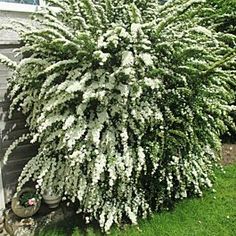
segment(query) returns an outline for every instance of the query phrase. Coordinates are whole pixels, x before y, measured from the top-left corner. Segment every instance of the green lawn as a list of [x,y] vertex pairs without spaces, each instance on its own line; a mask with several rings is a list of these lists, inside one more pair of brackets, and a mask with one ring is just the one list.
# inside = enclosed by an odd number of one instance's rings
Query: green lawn
[[[110,235],[115,236],[134,236],[138,235],[143,236],[168,236],[166,235],[175,236],[236,236],[236,164],[225,167],[225,173],[221,172],[217,172],[217,181],[214,187],[215,187],[216,192],[205,192],[203,198],[187,199],[178,203],[173,211],[156,214],[151,218],[146,220],[141,220],[139,223],[139,227],[135,226],[129,226],[125,227],[125,230],[120,230],[116,228],[112,230]],[[86,235],[90,236],[95,235],[102,235],[97,231],[89,229],[86,234],[75,228],[73,236],[77,236]],[[54,231],[49,231],[41,235],[59,236],[68,235],[68,234],[62,232],[58,232]]]

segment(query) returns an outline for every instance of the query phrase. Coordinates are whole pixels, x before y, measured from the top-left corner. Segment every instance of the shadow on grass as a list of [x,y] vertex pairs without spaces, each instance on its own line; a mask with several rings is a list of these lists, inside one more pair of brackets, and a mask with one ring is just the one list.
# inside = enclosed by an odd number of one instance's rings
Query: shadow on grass
[[[36,236],[77,236],[100,235],[104,235],[101,231],[97,222],[95,221],[88,224],[85,223],[85,216],[82,214],[78,214],[72,219],[66,219],[63,221],[58,222],[57,224],[53,224],[44,228],[45,229],[41,230],[34,235]],[[93,232],[97,232],[94,235]]]
[[[217,180],[214,186],[217,192],[210,190],[204,191],[204,196],[201,198],[197,198],[191,197],[175,204],[175,208],[168,211],[163,211],[160,213],[154,214],[147,219],[139,221],[139,226],[124,225],[121,229],[114,227],[111,230],[110,235],[115,236],[195,236],[200,236],[204,235],[209,236],[236,236],[236,175],[236,164],[225,167],[225,173],[221,171],[216,171]],[[53,227],[48,228],[41,232],[40,236],[99,236],[104,235],[99,229],[98,224],[94,222],[88,225],[85,224],[84,216],[78,215],[74,221],[67,222],[63,222]]]

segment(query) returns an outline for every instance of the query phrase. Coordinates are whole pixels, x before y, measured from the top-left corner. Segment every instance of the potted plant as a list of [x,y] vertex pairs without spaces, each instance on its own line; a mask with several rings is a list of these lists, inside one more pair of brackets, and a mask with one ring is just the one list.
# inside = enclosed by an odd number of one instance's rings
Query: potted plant
[[41,205],[41,201],[40,196],[35,192],[37,191],[33,188],[28,188],[28,187],[23,189],[14,196],[11,203],[11,207],[14,214],[22,218],[25,218],[30,217],[37,213]]
[[50,189],[46,190],[42,196],[44,200],[44,201],[48,206],[49,208],[53,209],[58,207],[60,203],[61,199],[61,195],[59,195],[55,190],[54,192],[52,188],[48,188]]

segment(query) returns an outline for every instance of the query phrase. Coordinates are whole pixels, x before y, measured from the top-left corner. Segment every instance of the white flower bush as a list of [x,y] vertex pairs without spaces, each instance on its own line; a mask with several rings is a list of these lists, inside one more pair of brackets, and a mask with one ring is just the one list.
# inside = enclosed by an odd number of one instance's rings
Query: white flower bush
[[[2,56],[0,60],[15,71],[9,82],[10,94],[12,101],[11,111],[20,107],[27,117],[31,141],[39,143],[38,154],[28,162],[20,176],[18,190],[32,178],[41,192],[51,187],[73,202],[78,202],[78,211],[86,213],[86,221],[97,220],[103,230],[107,232],[113,224],[121,224],[125,218],[136,224],[138,217],[145,217],[149,214],[171,204],[178,199],[182,199],[192,195],[202,195],[203,188],[212,186],[213,169],[219,160],[220,142],[219,136],[233,121],[227,114],[234,108],[230,105],[234,100],[234,93],[231,84],[235,83],[235,51],[225,43],[223,35],[202,27],[198,13],[203,6],[205,0],[181,0],[169,1],[164,5],[160,5],[157,0],[71,0],[61,1],[49,0],[60,10],[55,11],[49,8],[35,14],[35,26],[16,25],[23,44],[19,51],[24,58],[17,64]],[[14,145],[30,136],[27,135],[16,141],[6,154],[6,160]],[[235,36],[227,34],[231,39],[235,41]]]

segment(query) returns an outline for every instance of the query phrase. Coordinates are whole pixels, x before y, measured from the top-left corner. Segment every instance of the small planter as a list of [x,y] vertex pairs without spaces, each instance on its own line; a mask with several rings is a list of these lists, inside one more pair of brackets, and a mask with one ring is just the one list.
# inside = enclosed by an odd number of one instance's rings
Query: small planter
[[33,202],[31,203],[33,204],[28,206],[22,205],[21,201],[22,196],[23,196],[27,194],[31,194],[36,195],[36,190],[32,188],[24,188],[14,197],[12,198],[11,207],[14,214],[22,218],[25,218],[30,217],[37,213],[41,205],[41,200],[37,198],[31,199],[29,199],[29,202]]
[[54,193],[50,191],[46,192],[42,195],[42,196],[44,200],[44,201],[48,206],[49,208],[53,209],[58,207],[61,201],[61,196]]

